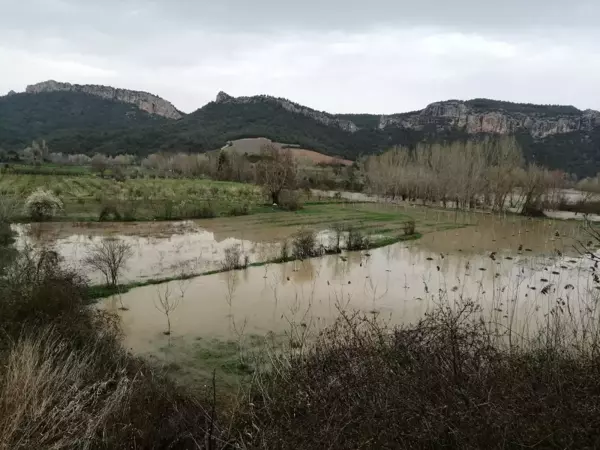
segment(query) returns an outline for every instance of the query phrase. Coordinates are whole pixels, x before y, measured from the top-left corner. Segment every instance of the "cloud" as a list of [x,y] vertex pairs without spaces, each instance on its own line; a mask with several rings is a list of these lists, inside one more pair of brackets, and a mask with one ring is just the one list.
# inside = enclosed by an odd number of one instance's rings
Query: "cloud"
[[315,1],[293,2],[224,0],[218,2],[175,0],[106,0],[102,2],[76,0],[0,0],[0,62],[3,72],[0,82],[0,92],[24,89],[25,85],[51,78],[63,81],[104,84],[149,91],[167,98],[185,111],[191,111],[212,100],[220,89],[235,95],[268,94],[285,97],[315,108],[336,112],[392,113],[422,108],[428,103],[442,99],[484,97],[539,103],[559,103],[600,109],[600,90],[595,79],[600,69],[600,51],[595,44],[600,37],[594,23],[600,14],[600,2],[589,0],[565,8],[563,2],[531,0],[527,2],[508,0],[492,4],[478,0],[414,2],[385,0],[360,1]]

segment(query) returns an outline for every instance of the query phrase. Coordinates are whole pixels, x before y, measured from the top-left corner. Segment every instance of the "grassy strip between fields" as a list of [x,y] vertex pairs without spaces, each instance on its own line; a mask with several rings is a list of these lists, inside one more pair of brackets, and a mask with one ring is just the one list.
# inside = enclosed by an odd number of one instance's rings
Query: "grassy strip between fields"
[[[88,297],[91,301],[109,297],[116,294],[123,294],[135,288],[166,283],[179,280],[185,280],[197,277],[217,274],[227,272],[234,270],[243,270],[250,267],[260,267],[269,264],[276,264],[294,261],[292,256],[287,258],[276,258],[260,262],[249,263],[247,267],[236,269],[225,268],[196,273],[159,278],[113,286],[101,285],[93,285],[88,288]],[[410,235],[389,236],[378,239],[371,243],[365,250],[370,250],[394,244],[399,242],[416,240],[422,237],[421,233],[416,232]],[[327,255],[338,254],[337,250],[326,251],[324,255],[315,255],[313,258]]]

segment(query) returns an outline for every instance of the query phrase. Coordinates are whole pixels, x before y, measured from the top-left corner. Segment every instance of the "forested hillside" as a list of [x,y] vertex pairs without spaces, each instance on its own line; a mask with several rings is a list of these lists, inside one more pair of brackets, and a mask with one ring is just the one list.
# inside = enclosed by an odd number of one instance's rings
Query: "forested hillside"
[[217,100],[177,120],[146,112],[129,103],[107,99],[81,92],[56,91],[50,92],[16,94],[0,97],[0,149],[19,151],[36,139],[45,139],[52,152],[93,154],[97,152],[109,154],[126,153],[143,156],[158,151],[204,152],[221,148],[229,141],[247,137],[262,137],[349,159],[383,151],[396,145],[412,147],[422,141],[450,141],[458,139],[475,139],[490,133],[501,134],[514,133],[523,147],[526,158],[555,169],[560,169],[583,176],[595,175],[600,165],[600,113],[593,111],[581,111],[571,106],[522,104],[485,99],[476,99],[463,102],[455,100],[431,104],[421,111],[383,116],[368,114],[326,114],[283,99],[265,96],[236,98],[221,94]]

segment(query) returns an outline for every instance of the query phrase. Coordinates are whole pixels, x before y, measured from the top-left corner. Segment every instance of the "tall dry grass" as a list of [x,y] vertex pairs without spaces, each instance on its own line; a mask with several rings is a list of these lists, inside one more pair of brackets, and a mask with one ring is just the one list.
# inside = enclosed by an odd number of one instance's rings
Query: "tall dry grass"
[[0,278],[0,368],[0,449],[149,449],[170,448],[177,449],[214,448],[221,431],[211,416],[210,395],[194,394],[168,380],[159,369],[128,353],[121,345],[118,321],[113,315],[90,306],[86,294],[86,281],[76,272],[64,267],[56,254],[42,251],[21,253]]
[[112,426],[113,419],[126,409],[132,396],[133,381],[127,374],[125,361],[121,361],[100,375],[98,365],[103,356],[93,340],[79,351],[74,350],[67,340],[51,328],[42,328],[41,330],[23,335],[17,340],[8,353],[0,384],[0,449],[51,449],[96,448]]

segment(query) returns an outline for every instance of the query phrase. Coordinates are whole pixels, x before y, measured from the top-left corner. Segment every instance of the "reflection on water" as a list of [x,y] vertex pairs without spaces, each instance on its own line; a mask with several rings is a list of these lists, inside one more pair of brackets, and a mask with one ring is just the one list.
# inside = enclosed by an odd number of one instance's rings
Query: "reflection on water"
[[[243,332],[249,334],[280,333],[295,325],[318,328],[332,321],[340,309],[357,309],[376,314],[394,323],[405,323],[417,320],[429,309],[442,301],[476,300],[500,326],[524,327],[538,325],[550,308],[559,305],[575,313],[595,302],[598,292],[590,275],[590,262],[579,255],[574,246],[579,242],[596,252],[597,246],[587,240],[580,221],[532,220],[514,216],[501,217],[487,214],[469,215],[447,211],[415,211],[422,231],[436,223],[453,223],[452,215],[461,216],[457,222],[472,224],[460,229],[425,233],[419,241],[398,244],[366,252],[355,252],[281,264],[276,264],[135,289],[120,297],[104,300],[100,306],[116,311],[122,318],[126,344],[138,352],[152,352],[168,343],[166,316],[155,307],[159,294],[178,296],[178,308],[170,314],[173,336],[180,340],[213,337],[231,338]],[[264,261],[277,255],[280,241],[294,231],[291,227],[245,227],[244,218],[196,222],[103,224],[43,224],[18,227],[20,245],[50,245],[75,266],[82,260],[90,244],[109,234],[131,242],[135,252],[123,279],[129,281],[209,270],[221,264],[225,248],[238,243],[253,261]],[[120,311],[121,300],[128,311]]]
[[[281,333],[293,326],[320,327],[331,322],[337,315],[339,309],[356,309],[379,315],[392,323],[416,322],[429,309],[443,301],[476,300],[484,306],[485,312],[502,326],[520,328],[536,326],[545,318],[544,314],[560,300],[577,312],[585,306],[576,302],[586,299],[593,302],[598,292],[591,281],[589,261],[578,256],[573,247],[579,237],[570,224],[528,220],[502,221],[489,216],[489,221],[473,227],[430,234],[413,243],[402,243],[370,251],[328,256],[283,264],[276,264],[192,279],[178,308],[171,316],[174,337],[181,339],[204,337],[235,338],[240,328],[251,334]],[[166,318],[152,306],[157,296],[157,286],[150,286],[131,290],[121,298],[130,311],[121,312],[127,346],[139,352],[151,352],[165,344]],[[105,307],[116,310],[116,300],[106,300]]]
[[[235,245],[240,246],[242,255],[248,255],[250,263],[270,260],[279,255],[281,241],[289,236],[293,229],[289,227],[245,230],[244,228],[224,231],[227,222],[222,219],[202,221],[203,229],[195,221],[169,222],[109,223],[93,223],[77,224],[53,223],[20,225],[15,228],[18,234],[17,245],[21,247],[27,245],[52,247],[56,251],[71,265],[85,271],[82,262],[92,246],[109,236],[118,238],[130,244],[133,250],[133,256],[128,262],[121,279],[123,283],[199,273],[221,268],[226,249]],[[103,279],[100,273],[87,273],[92,283],[101,283]],[[327,243],[330,235],[324,231],[317,234],[317,243]]]
[[[203,272],[219,268],[224,258],[225,249],[233,245],[241,246],[243,254],[247,254],[252,262],[273,258],[279,248],[279,242],[253,240],[252,234],[248,232],[248,238],[224,237],[217,239],[215,233],[200,228],[193,222],[163,222],[159,224],[146,223],[132,224],[95,224],[81,229],[68,224],[36,224],[17,227],[18,245],[51,246],[70,264],[76,267],[81,267],[84,258],[91,247],[108,236],[118,237],[132,246],[133,256],[128,262],[122,277],[123,283],[187,274]],[[103,282],[99,273],[88,273],[91,281],[96,283]]]

